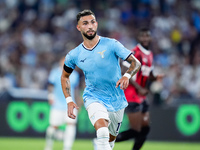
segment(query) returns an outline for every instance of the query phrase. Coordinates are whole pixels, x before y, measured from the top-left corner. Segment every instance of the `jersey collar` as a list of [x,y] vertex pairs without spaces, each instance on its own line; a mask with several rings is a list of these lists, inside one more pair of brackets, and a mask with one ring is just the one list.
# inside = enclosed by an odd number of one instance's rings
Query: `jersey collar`
[[101,38],[99,35],[99,39],[97,43],[91,48],[87,48],[84,44],[83,42],[82,45],[86,50],[92,51],[96,46],[97,46],[100,41],[100,37]]
[[144,48],[141,44],[137,44],[137,45],[142,52],[147,55],[151,54],[150,53],[150,51]]

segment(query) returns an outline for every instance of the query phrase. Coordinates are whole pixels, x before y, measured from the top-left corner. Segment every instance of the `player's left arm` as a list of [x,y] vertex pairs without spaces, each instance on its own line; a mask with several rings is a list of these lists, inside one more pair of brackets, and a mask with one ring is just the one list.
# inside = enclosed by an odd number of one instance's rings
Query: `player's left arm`
[[73,101],[71,96],[70,87],[70,81],[69,77],[71,73],[72,72],[66,72],[64,68],[61,76],[61,82],[63,93],[66,98],[67,103],[68,107],[68,116],[73,119],[77,118],[76,117],[76,116],[73,111],[75,107],[77,110],[78,108],[78,107]]
[[74,94],[76,103],[78,107],[81,107],[83,105],[83,101],[81,97],[81,92],[80,79],[79,73],[77,73],[76,77],[76,81],[77,83],[75,87]]
[[141,66],[141,64],[137,58],[136,59],[132,53],[126,60],[127,61],[130,63],[130,67],[128,69],[122,77],[121,80],[120,78],[116,84],[116,87],[120,86],[121,89],[124,90],[128,87],[129,83],[129,79],[136,74],[139,70]]

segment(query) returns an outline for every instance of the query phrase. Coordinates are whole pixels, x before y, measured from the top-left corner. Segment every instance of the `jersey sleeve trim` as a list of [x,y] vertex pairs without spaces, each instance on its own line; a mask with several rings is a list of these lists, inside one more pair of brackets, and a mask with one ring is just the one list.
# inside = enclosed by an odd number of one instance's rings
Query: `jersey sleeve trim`
[[131,51],[130,54],[126,57],[125,62],[128,58],[132,53]]
[[69,67],[64,64],[63,69],[68,73],[72,73],[73,71],[73,69]]

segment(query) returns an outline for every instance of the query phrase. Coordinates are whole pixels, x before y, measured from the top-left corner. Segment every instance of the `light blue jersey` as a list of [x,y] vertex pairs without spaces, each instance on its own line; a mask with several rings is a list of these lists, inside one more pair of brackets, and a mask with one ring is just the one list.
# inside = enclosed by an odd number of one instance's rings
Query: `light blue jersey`
[[[53,93],[55,98],[54,101],[53,105],[50,107],[53,109],[65,110],[67,109],[67,105],[64,95],[62,91],[61,80],[62,68],[60,67],[55,67],[57,68],[52,69],[49,76],[48,82],[51,84],[53,84],[54,88]],[[79,74],[75,71],[73,71],[73,72],[70,76],[71,91],[71,95],[74,102],[75,102],[75,88],[78,86],[79,82]]]
[[91,51],[84,47],[83,43],[68,53],[65,59],[65,65],[73,69],[77,66],[82,70],[85,76],[86,87],[83,94],[83,98],[85,107],[94,102],[98,102],[103,104],[107,109],[109,111],[117,111],[127,106],[127,102],[124,93],[124,91],[120,89],[120,87],[116,88],[117,81],[121,78],[121,71],[119,63],[119,58],[122,58],[124,60],[132,53],[127,49],[124,46],[114,39],[106,38],[101,36],[99,42]]

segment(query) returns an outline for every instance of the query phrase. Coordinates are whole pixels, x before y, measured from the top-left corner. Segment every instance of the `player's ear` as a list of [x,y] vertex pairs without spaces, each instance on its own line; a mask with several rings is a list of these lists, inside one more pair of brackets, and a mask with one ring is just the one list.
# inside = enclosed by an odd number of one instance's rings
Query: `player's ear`
[[80,27],[78,23],[76,27],[78,31],[80,31]]

